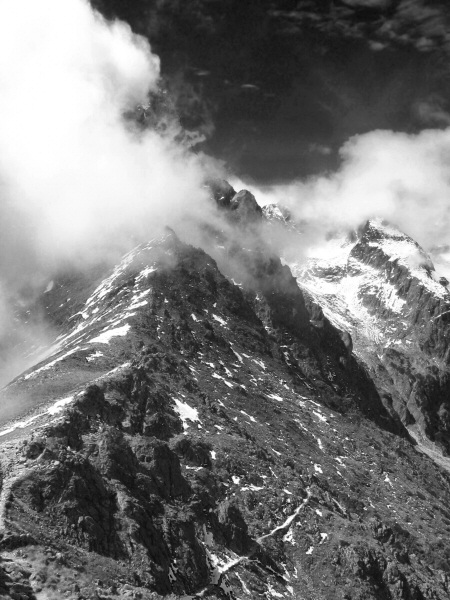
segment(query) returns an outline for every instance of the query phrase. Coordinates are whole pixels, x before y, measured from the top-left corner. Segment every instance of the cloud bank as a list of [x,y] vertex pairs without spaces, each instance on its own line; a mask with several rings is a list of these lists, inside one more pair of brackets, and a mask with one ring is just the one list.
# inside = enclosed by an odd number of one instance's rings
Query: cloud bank
[[188,204],[190,213],[203,209],[203,170],[200,160],[188,154],[168,137],[151,130],[138,130],[124,114],[148,102],[148,93],[157,90],[159,75],[159,61],[143,38],[133,34],[128,26],[120,22],[108,23],[93,10],[85,0],[23,0],[15,1],[0,2],[0,274],[3,280],[17,279],[17,265],[28,278],[48,265],[76,257],[82,261],[115,246],[123,250],[132,235],[136,239],[147,236],[160,223],[174,224],[182,217]]
[[[97,261],[114,260],[131,246],[158,233],[162,226],[186,226],[186,215],[207,217],[209,206],[204,188],[205,160],[187,151],[169,133],[139,126],[131,116],[138,106],[148,106],[150,95],[159,89],[160,64],[146,40],[136,35],[122,22],[107,22],[84,0],[1,0],[0,5],[0,349],[30,345],[39,346],[47,341],[46,328],[25,326],[14,320],[13,304],[26,287],[28,299],[33,288],[40,291],[59,269],[68,265],[83,267]],[[19,371],[29,365],[9,360],[4,369],[0,359],[0,383],[6,381],[1,372]]]
[[291,210],[297,220],[305,221],[309,227],[308,239],[324,236],[334,231],[355,229],[370,218],[378,217],[393,223],[429,250],[440,245],[450,245],[450,129],[440,130],[425,130],[416,135],[379,130],[351,138],[341,149],[341,166],[338,171],[306,180],[253,191],[263,204],[278,202]]

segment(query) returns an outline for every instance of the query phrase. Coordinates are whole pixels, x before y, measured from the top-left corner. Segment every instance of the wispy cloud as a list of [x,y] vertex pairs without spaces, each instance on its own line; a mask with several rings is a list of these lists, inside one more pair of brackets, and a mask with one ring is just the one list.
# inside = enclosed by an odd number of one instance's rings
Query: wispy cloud
[[207,214],[209,206],[204,188],[205,160],[189,152],[171,137],[157,129],[137,127],[129,115],[139,105],[148,103],[149,94],[157,91],[160,73],[159,60],[145,39],[136,35],[122,22],[107,22],[84,0],[21,0],[21,2],[0,2],[0,341],[11,332],[11,299],[24,285],[42,287],[61,266],[72,263],[78,266],[107,257],[114,258],[134,243],[147,238],[164,226],[185,223],[186,215]]
[[351,138],[341,149],[341,166],[337,171],[309,179],[261,189],[253,188],[256,197],[264,203],[278,202],[289,208],[297,219],[307,223],[311,232],[323,236],[340,229],[353,230],[369,218],[379,217],[394,223],[428,249],[440,245],[450,244],[450,129],[440,130],[425,130],[416,135],[379,130]]

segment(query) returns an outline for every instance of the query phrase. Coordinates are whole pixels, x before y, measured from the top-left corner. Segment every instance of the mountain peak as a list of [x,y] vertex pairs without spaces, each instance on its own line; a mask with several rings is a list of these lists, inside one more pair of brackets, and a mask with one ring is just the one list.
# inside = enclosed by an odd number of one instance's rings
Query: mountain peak
[[437,274],[430,257],[412,238],[390,224],[375,219],[367,222],[359,231],[356,237],[329,240],[319,252],[304,265],[293,264],[292,268],[300,287],[310,294],[335,326],[351,335],[355,354],[369,369],[388,411],[397,414],[424,451],[448,454],[450,450],[448,439],[450,431],[447,418],[449,385],[448,369],[450,353],[448,340],[450,335],[450,297],[447,280]]
[[[410,244],[410,240],[370,227],[357,239],[341,244],[338,265],[317,261],[302,273],[292,272],[266,243],[260,227],[240,228],[205,229],[211,253],[184,243],[172,230],[128,252],[114,268],[78,277],[56,277],[44,294],[47,307],[65,305],[56,320],[61,332],[46,358],[14,380],[0,394],[4,422],[0,432],[0,463],[3,479],[0,500],[2,594],[15,599],[19,591],[34,600],[54,589],[67,598],[216,599],[250,597],[330,598],[330,588],[343,598],[447,598],[450,588],[446,572],[450,548],[440,533],[449,526],[450,481],[443,473],[449,419],[445,371],[446,342],[439,328],[425,321],[425,310],[444,309],[444,299],[428,294],[419,280],[405,284],[406,267],[390,260],[379,245],[387,240]],[[263,222],[253,195],[222,187],[219,197],[225,217],[237,215],[237,225]],[[405,298],[414,299],[414,315]],[[416,451],[428,451],[434,462]]]
[[210,190],[212,198],[217,204],[220,208],[225,208],[229,207],[231,199],[236,193],[234,189],[226,180],[215,178],[206,181],[206,187]]
[[373,259],[376,254],[386,257],[387,261],[405,269],[406,276],[418,280],[423,287],[433,295],[444,298],[449,294],[446,288],[446,279],[437,274],[430,256],[419,244],[410,237],[385,221],[377,220],[372,220],[367,223],[362,232],[359,242],[352,251],[354,256],[362,257],[368,247],[372,248],[368,252]]
[[241,190],[232,197],[230,201],[230,207],[233,212],[233,217],[237,216],[238,220],[243,224],[247,224],[261,219],[263,215],[262,209],[257,202],[253,194],[247,190]]

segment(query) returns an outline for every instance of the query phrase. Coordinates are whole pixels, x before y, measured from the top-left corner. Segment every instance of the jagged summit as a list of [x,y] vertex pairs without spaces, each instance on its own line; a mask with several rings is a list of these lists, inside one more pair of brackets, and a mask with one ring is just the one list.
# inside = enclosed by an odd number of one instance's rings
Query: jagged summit
[[413,435],[428,445],[427,439],[437,443],[444,452],[449,452],[448,405],[449,332],[450,300],[447,280],[436,273],[430,257],[414,240],[394,227],[378,220],[372,220],[362,227],[355,239],[332,239],[306,265],[290,264],[300,285],[320,304],[326,315],[337,327],[352,334],[355,354],[370,370],[387,408],[397,413]]
[[216,202],[218,206],[226,208],[230,206],[231,199],[235,196],[236,192],[232,186],[225,180],[219,179],[211,179],[206,182],[206,187],[210,190],[212,199]]
[[[4,422],[0,429],[0,546],[5,560],[0,565],[0,594],[7,598],[73,598],[213,599],[266,598],[338,599],[448,598],[450,548],[446,534],[450,529],[450,477],[435,462],[418,452],[408,432],[412,421],[401,412],[403,377],[418,380],[419,369],[427,370],[433,352],[422,350],[412,373],[398,366],[399,380],[384,380],[366,359],[375,343],[363,354],[361,340],[354,334],[361,321],[343,309],[345,279],[355,278],[361,288],[360,310],[373,316],[381,305],[376,291],[364,297],[367,257],[357,254],[365,248],[381,261],[370,267],[381,278],[389,260],[381,255],[380,240],[370,228],[355,241],[343,244],[336,267],[315,262],[298,280],[264,240],[264,220],[248,192],[236,194],[223,184],[215,199],[226,214],[226,227],[204,229],[206,251],[183,242],[172,232],[133,249],[110,271],[55,279],[45,292],[45,306],[61,308],[53,315],[61,334],[46,358],[14,380],[0,394]],[[429,411],[416,385],[417,424],[437,435],[446,429],[435,429],[435,415],[444,423],[443,410]],[[342,318],[355,329],[340,327]],[[320,285],[336,290],[326,295]]]
[[435,296],[444,297],[448,291],[434,284],[437,283],[446,288],[448,284],[446,279],[436,274],[435,268],[430,257],[419,244],[410,237],[391,225],[380,220],[372,220],[367,222],[361,233],[361,241],[366,242],[371,248],[378,249],[387,257],[387,261],[398,267],[405,267],[407,271],[407,276],[419,280],[421,284]]
[[263,213],[261,208],[253,195],[247,190],[242,190],[231,198],[230,207],[234,214],[236,215],[239,222],[246,224],[262,218]]
[[286,223],[291,220],[291,215],[287,209],[277,204],[267,204],[262,208],[263,212],[267,219],[272,220],[278,220],[284,223]]
[[207,182],[207,186],[210,191],[212,199],[217,205],[228,217],[234,224],[238,223],[240,226],[245,227],[254,222],[258,222],[263,217],[263,212],[252,193],[245,189],[237,192],[234,189],[226,180],[214,179]]

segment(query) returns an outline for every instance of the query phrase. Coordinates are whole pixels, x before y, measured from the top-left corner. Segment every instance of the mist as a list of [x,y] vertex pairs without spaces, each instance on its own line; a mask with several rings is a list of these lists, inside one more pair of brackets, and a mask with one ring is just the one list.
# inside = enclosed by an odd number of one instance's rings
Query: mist
[[149,235],[162,224],[173,224],[183,217],[183,212],[206,211],[206,196],[202,186],[204,171],[201,159],[187,152],[168,135],[164,136],[154,130],[138,128],[125,114],[139,105],[147,105],[149,93],[157,91],[159,79],[159,61],[143,38],[134,35],[125,23],[108,23],[83,0],[23,0],[17,3],[3,2],[0,11],[0,212],[2,246],[0,269],[2,277],[17,277],[17,262],[27,275],[57,262],[69,260],[87,261],[116,247],[125,249],[131,237],[138,239]]
[[[138,124],[131,116],[138,106],[148,107],[151,95],[157,92],[160,78],[160,62],[145,39],[136,35],[122,22],[107,22],[84,0],[22,0],[0,3],[0,343],[14,332],[19,336],[12,306],[24,288],[40,290],[64,264],[82,268],[98,261],[114,261],[131,246],[156,234],[165,226],[185,226],[187,216],[206,218],[211,207],[203,183],[211,161],[191,152],[176,140],[176,126],[150,129]],[[35,346],[50,339],[53,334],[44,325],[32,335]]]
[[[0,3],[0,345],[14,333],[19,348],[29,334],[35,347],[48,344],[54,334],[44,323],[22,329],[14,320],[14,303],[25,288],[40,293],[58,270],[68,265],[82,269],[100,261],[113,263],[132,246],[153,236],[169,225],[187,241],[203,243],[189,223],[214,221],[217,217],[203,182],[221,170],[210,158],[191,152],[180,140],[178,123],[165,123],[164,129],[144,127],[133,116],[140,105],[151,110],[151,96],[159,92],[161,63],[145,39],[133,33],[126,23],[105,21],[85,0],[23,0]],[[290,249],[300,259],[331,232],[353,230],[370,217],[380,217],[397,225],[427,249],[450,246],[450,129],[424,131],[415,135],[380,130],[350,138],[340,151],[341,165],[338,171],[266,188],[231,180],[235,188],[248,187],[262,205],[274,201],[286,206],[297,220],[305,224],[303,236],[280,234],[279,244],[293,244]],[[0,384],[4,381],[0,360]],[[12,370],[21,371],[17,360]]]
[[278,203],[291,211],[295,219],[304,223],[305,234],[298,248],[298,252],[307,254],[308,246],[317,244],[331,233],[356,229],[368,219],[377,217],[390,222],[412,237],[428,251],[450,246],[450,129],[440,130],[425,130],[416,135],[380,130],[352,137],[340,150],[341,166],[337,171],[308,179],[262,188],[251,184],[247,185],[261,204]]

